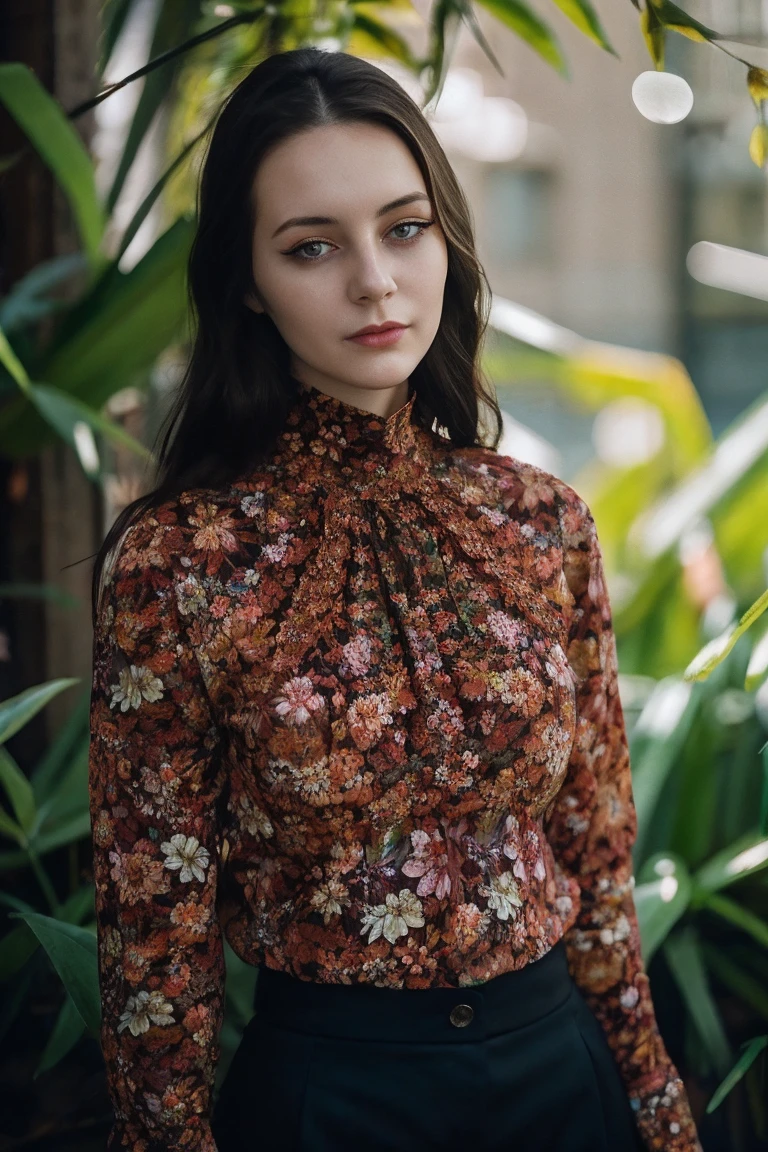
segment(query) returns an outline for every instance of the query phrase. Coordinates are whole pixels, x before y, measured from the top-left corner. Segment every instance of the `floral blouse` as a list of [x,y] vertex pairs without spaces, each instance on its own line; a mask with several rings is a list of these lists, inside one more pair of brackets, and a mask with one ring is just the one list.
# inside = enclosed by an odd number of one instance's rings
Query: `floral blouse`
[[646,1149],[672,1152],[700,1150],[685,1090],[660,1038],[640,950],[631,858],[636,822],[610,607],[593,517],[577,491],[551,473],[486,448],[458,449],[418,417],[417,393],[386,419],[297,383],[288,418],[266,461],[224,491],[190,490],[141,517],[124,533],[105,579],[94,640],[89,771],[104,1055],[115,1113],[109,1152],[216,1152],[210,1124],[225,986],[224,935],[238,957],[311,981],[409,988],[472,986],[538,959],[564,936],[571,973],[603,1028],[622,1076]]

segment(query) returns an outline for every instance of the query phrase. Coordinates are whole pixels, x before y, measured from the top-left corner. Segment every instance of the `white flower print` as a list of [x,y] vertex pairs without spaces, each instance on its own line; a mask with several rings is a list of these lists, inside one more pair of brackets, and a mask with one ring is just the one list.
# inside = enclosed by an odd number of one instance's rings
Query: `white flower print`
[[209,853],[207,849],[199,844],[198,840],[195,836],[188,837],[180,833],[172,836],[170,841],[164,842],[160,845],[161,849],[168,856],[164,863],[166,867],[172,870],[180,870],[179,878],[183,883],[195,879],[205,882],[205,869],[209,863]]
[[319,885],[313,894],[311,901],[312,906],[323,913],[323,918],[326,925],[330,922],[333,915],[340,915],[342,911],[342,906],[348,906],[350,902],[349,891],[339,879],[332,878],[325,883]]
[[386,898],[386,903],[373,906],[365,905],[361,936],[370,930],[368,942],[371,943],[383,935],[390,943],[395,944],[399,937],[407,934],[409,927],[422,927],[424,923],[422,904],[418,897],[408,889],[404,888],[399,894],[389,893]]
[[628,1010],[632,1009],[637,1005],[639,998],[639,991],[633,984],[624,988],[620,995],[620,1001],[623,1007]]
[[110,704],[111,708],[120,703],[120,711],[125,712],[130,708],[138,709],[144,699],[149,702],[156,702],[162,698],[163,688],[163,683],[148,667],[131,665],[121,670],[119,680],[119,684],[110,686],[112,697]]
[[165,998],[162,992],[156,990],[149,992],[142,990],[134,996],[129,996],[125,1008],[120,1017],[120,1021],[117,1028],[118,1033],[127,1027],[133,1036],[137,1036],[147,1031],[152,1023],[163,1026],[175,1023],[172,1006]]
[[507,921],[510,917],[514,918],[516,914],[515,908],[522,906],[515,877],[511,871],[506,871],[499,876],[491,878],[490,893],[488,900],[488,907],[496,911],[498,919]]

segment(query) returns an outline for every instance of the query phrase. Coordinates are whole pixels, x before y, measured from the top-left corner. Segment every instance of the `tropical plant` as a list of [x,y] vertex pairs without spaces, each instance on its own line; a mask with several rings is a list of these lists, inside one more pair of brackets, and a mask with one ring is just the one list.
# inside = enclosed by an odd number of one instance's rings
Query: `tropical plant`
[[[754,1022],[766,1018],[768,760],[764,741],[766,638],[758,619],[765,580],[765,543],[755,525],[768,522],[766,404],[758,404],[716,443],[691,382],[679,361],[580,341],[558,357],[520,342],[512,350],[501,341],[486,357],[503,402],[522,380],[548,382],[570,400],[593,410],[627,395],[642,398],[660,413],[666,433],[663,455],[622,471],[594,466],[571,481],[590,498],[611,574],[639,818],[637,897],[647,961],[666,964],[688,1023],[687,1067],[723,1081],[708,1105],[714,1109],[741,1081],[750,1085],[757,1126],[756,1084],[766,1045]],[[105,403],[128,384],[146,388],[159,355],[186,339],[185,264],[193,230],[195,168],[216,108],[240,73],[270,53],[313,41],[402,64],[424,83],[426,105],[439,99],[457,29],[464,20],[495,67],[502,71],[480,29],[471,3],[438,0],[430,12],[427,52],[419,58],[392,20],[413,13],[408,0],[381,0],[294,9],[251,2],[221,5],[182,0],[157,6],[149,59],[143,67],[74,109],[64,111],[22,64],[0,64],[0,99],[58,182],[77,226],[82,252],[45,262],[18,282],[0,306],[0,451],[11,457],[29,456],[57,438],[69,443],[91,481],[104,484],[104,446],[121,446],[151,462],[149,451],[104,414]],[[40,763],[25,775],[4,744],[74,679],[62,679],[35,686],[0,705],[0,781],[8,803],[0,812],[0,834],[11,847],[0,854],[0,872],[22,878],[30,899],[0,891],[12,925],[0,942],[0,971],[7,987],[0,1038],[21,1013],[43,968],[59,975],[65,996],[36,1071],[51,1069],[86,1035],[98,1038],[99,1009],[92,885],[79,882],[78,849],[87,839],[87,697],[81,697]],[[103,197],[98,194],[93,164],[72,123],[122,86],[145,81],[112,184]],[[726,621],[692,595],[680,546],[693,518],[709,529],[724,572]],[[166,126],[166,166],[125,228],[116,228],[115,207],[147,132],[160,118]],[[669,0],[634,0],[656,70],[663,70],[665,33],[672,30],[725,51],[721,35],[696,23]],[[554,30],[522,0],[477,0],[564,77],[568,64]],[[222,1076],[251,1010],[254,974],[227,948],[227,1010],[222,1037]],[[615,55],[590,0],[551,0],[594,43]],[[102,76],[136,0],[107,0],[99,68]],[[165,214],[161,232],[138,262],[127,269],[125,255],[155,203]],[[752,158],[764,165],[766,74],[743,61],[762,127]],[[69,855],[69,879],[64,885],[52,863],[62,849]],[[742,1017],[724,1022],[722,1009],[735,1003]],[[747,1047],[733,1067],[733,1044],[743,1039]],[[737,607],[755,604],[752,614],[737,621]],[[65,284],[67,301],[54,295]]]
[[[715,441],[692,383],[681,364],[666,357],[595,343],[557,329],[561,355],[529,347],[519,338],[512,304],[496,299],[497,323],[506,329],[487,356],[502,402],[514,408],[515,381],[551,388],[565,404],[598,411],[631,396],[655,407],[665,428],[657,453],[623,470],[595,461],[572,481],[593,509],[610,570],[623,699],[630,727],[630,748],[639,831],[635,847],[636,899],[646,961],[657,976],[664,967],[679,1000],[672,1014],[685,1023],[684,1065],[707,1083],[720,1081],[707,1106],[711,1113],[745,1077],[755,1129],[765,1137],[765,1025],[768,1015],[768,535],[759,529],[768,522],[768,395],[761,397]],[[540,345],[555,344],[539,316]],[[693,561],[686,558],[693,537],[700,538]],[[728,1148],[739,1149],[742,1137],[732,1131]],[[706,569],[706,582],[696,579],[696,564]],[[734,1065],[734,1043],[743,1049]]]

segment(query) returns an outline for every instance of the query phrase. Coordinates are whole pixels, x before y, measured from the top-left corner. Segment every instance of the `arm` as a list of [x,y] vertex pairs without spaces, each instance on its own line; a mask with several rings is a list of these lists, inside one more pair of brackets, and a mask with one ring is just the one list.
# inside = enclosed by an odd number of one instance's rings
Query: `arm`
[[197,662],[180,625],[171,543],[178,529],[144,516],[124,534],[111,578],[104,585],[95,633],[90,719],[89,784],[102,1019],[101,1040],[115,1119],[108,1141],[108,1152],[216,1152],[210,1128],[211,1101],[223,1013],[225,967],[216,900],[219,865],[216,802],[221,783],[218,736]]
[[634,882],[631,852],[636,836],[636,816],[633,799],[628,744],[618,687],[616,646],[600,548],[593,518],[585,502],[567,485],[560,517],[563,536],[563,568],[573,600],[567,655],[576,678],[577,726],[566,779],[550,813],[547,835],[560,866],[578,881],[581,899],[579,915],[564,937],[572,976],[603,1029],[627,1089],[645,1147],[656,1152],[701,1152],[682,1081],[668,1055],[659,1032],[642,957],[639,931],[632,891]]

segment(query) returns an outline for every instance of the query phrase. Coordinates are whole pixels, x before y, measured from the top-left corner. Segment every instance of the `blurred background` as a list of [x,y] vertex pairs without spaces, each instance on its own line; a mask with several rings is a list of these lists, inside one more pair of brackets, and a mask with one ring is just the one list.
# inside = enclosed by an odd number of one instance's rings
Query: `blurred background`
[[[768,1149],[768,372],[768,127],[768,0],[522,0],[216,4],[195,0],[12,0],[0,10],[0,902],[0,1149],[101,1149],[110,1120],[97,1037],[99,1012],[87,789],[91,560],[116,512],[151,486],[151,446],[184,364],[188,337],[183,278],[206,128],[227,91],[266,54],[309,42],[362,55],[396,77],[425,110],[468,196],[493,301],[484,365],[505,414],[500,451],[560,474],[586,498],[595,517],[608,573],[639,821],[636,900],[660,1028],[688,1087],[706,1152]],[[228,949],[227,1010],[219,1084],[251,1012],[253,975]],[[649,72],[650,102],[635,83]]]

